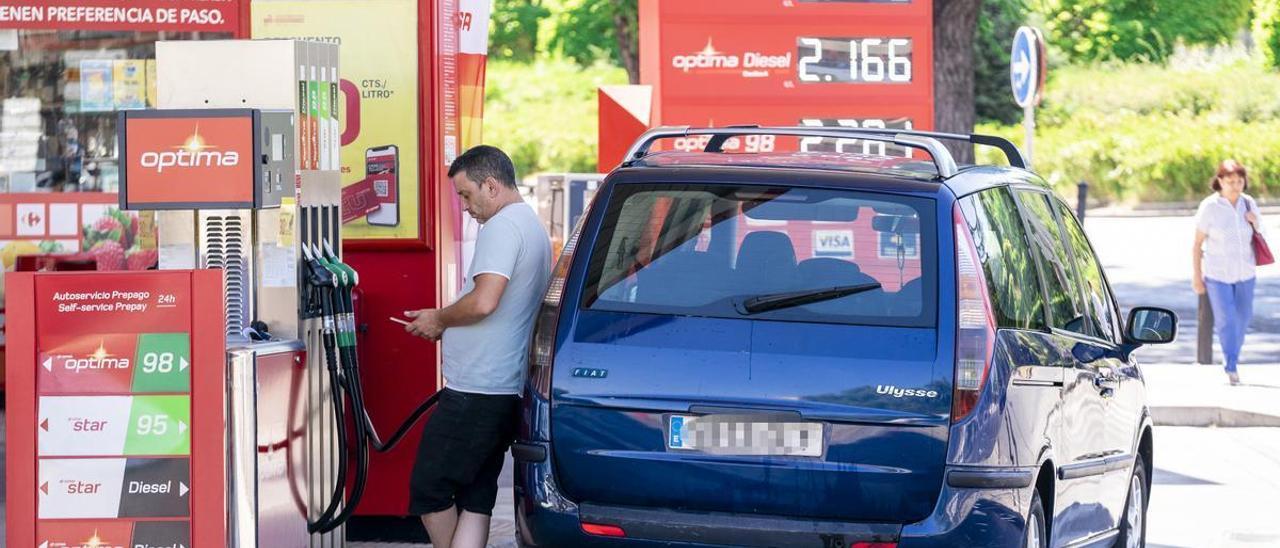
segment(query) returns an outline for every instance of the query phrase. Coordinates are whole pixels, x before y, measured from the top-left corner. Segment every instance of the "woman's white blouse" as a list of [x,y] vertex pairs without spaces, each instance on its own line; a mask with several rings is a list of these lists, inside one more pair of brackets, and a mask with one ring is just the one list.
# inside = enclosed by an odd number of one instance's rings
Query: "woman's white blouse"
[[1203,246],[1202,273],[1204,278],[1225,283],[1238,283],[1255,277],[1256,263],[1252,246],[1253,229],[1243,215],[1250,210],[1258,217],[1258,225],[1262,226],[1261,215],[1252,197],[1243,194],[1234,206],[1217,192],[1201,201],[1196,214],[1197,230],[1207,235]]

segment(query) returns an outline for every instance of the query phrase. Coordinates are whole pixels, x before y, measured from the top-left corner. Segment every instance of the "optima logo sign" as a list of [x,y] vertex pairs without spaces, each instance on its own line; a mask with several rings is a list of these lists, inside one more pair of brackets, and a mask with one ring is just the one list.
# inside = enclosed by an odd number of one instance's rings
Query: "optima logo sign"
[[199,134],[199,125],[197,124],[194,131],[183,145],[172,147],[172,151],[147,151],[142,153],[140,157],[140,163],[143,167],[155,169],[157,173],[162,173],[167,168],[179,167],[186,168],[217,167],[230,167],[237,166],[240,160],[239,153],[235,151],[219,151],[217,146],[206,144]]
[[254,202],[255,162],[254,120],[252,111],[230,111],[210,111],[211,115],[201,115],[196,111],[155,111],[128,113],[125,123],[124,148],[127,163],[122,175],[126,204],[133,206],[162,205],[166,207],[183,207],[187,205],[203,207],[221,206],[238,207]]
[[693,70],[736,69],[743,69],[743,76],[750,76],[767,75],[768,69],[783,69],[791,67],[791,53],[780,55],[769,55],[759,52],[746,52],[739,56],[718,51],[709,37],[706,45],[702,50],[690,55],[681,55],[673,56],[671,62],[673,68],[679,69],[687,73]]

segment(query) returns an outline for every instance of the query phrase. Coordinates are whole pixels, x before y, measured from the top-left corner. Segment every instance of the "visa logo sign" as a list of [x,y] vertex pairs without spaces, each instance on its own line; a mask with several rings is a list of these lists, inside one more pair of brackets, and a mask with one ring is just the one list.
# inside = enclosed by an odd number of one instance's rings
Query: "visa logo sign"
[[854,238],[852,230],[814,230],[813,235],[813,242],[814,256],[821,257],[852,257],[854,253]]

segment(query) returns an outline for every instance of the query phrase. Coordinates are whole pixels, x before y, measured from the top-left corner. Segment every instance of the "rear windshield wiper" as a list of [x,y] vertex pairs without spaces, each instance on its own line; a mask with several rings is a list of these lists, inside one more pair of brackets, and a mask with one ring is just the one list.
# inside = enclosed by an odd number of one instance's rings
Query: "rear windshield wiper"
[[839,286],[799,291],[761,295],[749,298],[741,302],[740,313],[751,315],[786,308],[805,305],[813,303],[836,299],[881,288],[881,284],[876,282],[866,284]]

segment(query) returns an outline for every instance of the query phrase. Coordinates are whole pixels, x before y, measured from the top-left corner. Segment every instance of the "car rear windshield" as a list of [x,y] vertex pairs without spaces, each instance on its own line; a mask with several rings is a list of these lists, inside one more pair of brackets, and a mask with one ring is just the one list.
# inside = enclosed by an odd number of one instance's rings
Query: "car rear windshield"
[[[601,232],[592,246],[583,306],[593,310],[696,316],[912,327],[928,327],[936,324],[936,266],[934,201],[929,199],[900,195],[818,188],[714,184],[620,184],[607,200]],[[750,307],[764,299],[839,287],[846,289],[864,285],[851,294],[799,305]]]

